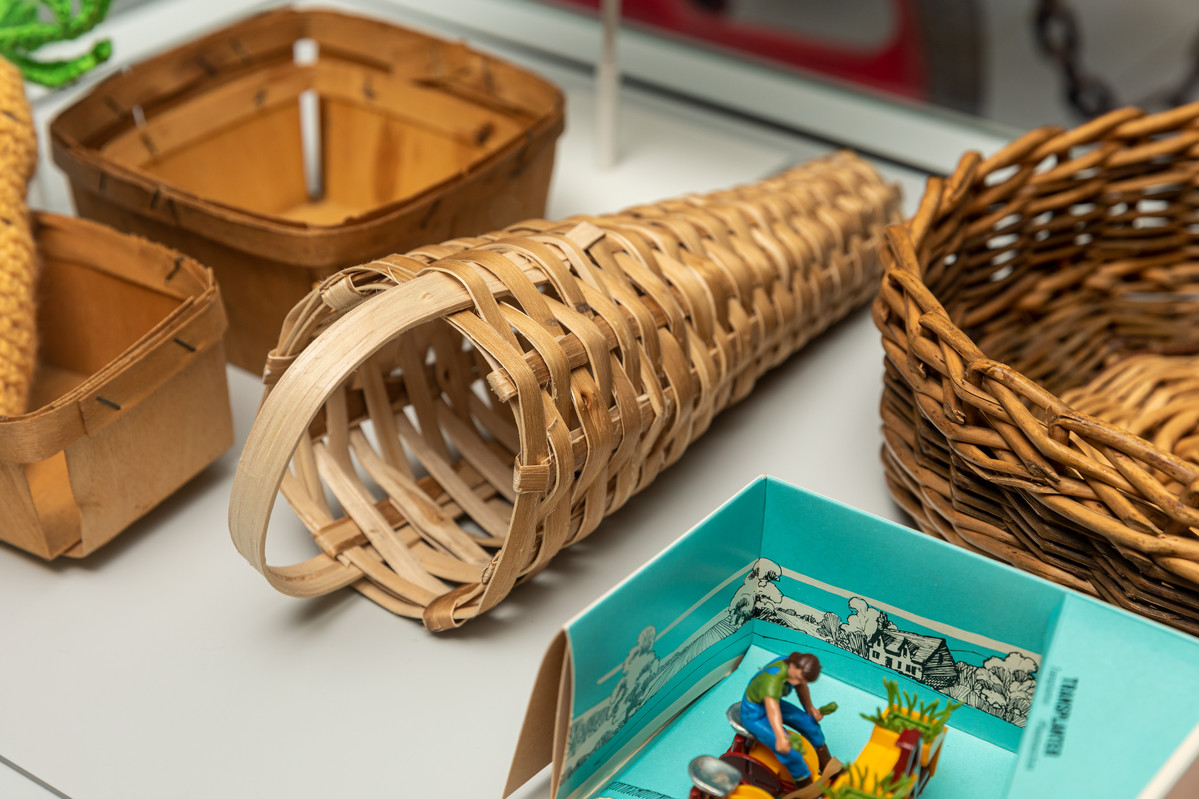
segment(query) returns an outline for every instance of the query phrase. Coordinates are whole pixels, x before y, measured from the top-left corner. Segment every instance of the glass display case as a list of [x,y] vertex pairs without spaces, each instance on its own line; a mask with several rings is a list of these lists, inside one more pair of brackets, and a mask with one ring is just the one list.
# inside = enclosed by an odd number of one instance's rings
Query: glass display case
[[[232,367],[228,372],[235,442],[215,465],[89,560],[49,564],[10,548],[0,551],[0,794],[18,799],[252,796],[496,796],[520,734],[519,723],[546,644],[563,624],[705,517],[719,499],[766,473],[891,521],[910,522],[888,492],[879,461],[883,347],[869,311],[861,308],[763,379],[752,394],[725,412],[683,458],[554,564],[516,587],[502,608],[440,637],[347,591],[304,602],[276,593],[239,556],[229,538],[229,502],[235,471],[264,391],[260,377]],[[1034,0],[625,0],[617,45],[622,84],[617,120],[618,156],[610,167],[597,166],[599,136],[594,69],[602,48],[597,0],[303,0],[292,5],[334,7],[458,40],[532,70],[566,94],[566,132],[559,140],[546,217],[605,213],[656,200],[748,183],[838,148],[856,148],[903,191],[902,212],[911,216],[930,175],[948,174],[968,149],[992,154],[1028,127],[1081,121],[1066,92],[1093,97],[1099,77],[1121,101],[1181,87],[1188,96],[1199,7],[1185,0],[1159,0],[1152,7],[1116,0],[1065,3]],[[112,39],[113,59],[62,91],[29,89],[43,155],[30,197],[35,208],[72,213],[70,188],[50,159],[46,127],[55,115],[124,67],[280,2],[255,0],[114,0],[108,20],[91,36]],[[271,521],[270,561],[293,563],[313,556],[315,544],[301,520],[280,502]],[[545,799],[549,777],[535,779],[519,797]]]

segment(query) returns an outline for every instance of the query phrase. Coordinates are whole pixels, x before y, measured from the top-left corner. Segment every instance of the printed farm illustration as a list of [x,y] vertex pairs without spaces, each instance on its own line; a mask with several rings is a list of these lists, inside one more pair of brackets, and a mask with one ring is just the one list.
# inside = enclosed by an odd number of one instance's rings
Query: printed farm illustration
[[[697,630],[671,652],[656,651],[662,635],[654,625],[644,626],[622,660],[600,682],[613,686],[603,700],[574,714],[564,766],[564,780],[596,754],[643,705],[705,649],[755,619],[807,634],[919,683],[958,701],[1021,727],[1026,724],[1036,685],[1041,656],[947,627],[940,631],[935,620],[908,618],[899,611],[888,612],[869,599],[825,585],[808,585],[804,576],[761,557],[725,581],[725,590],[733,591],[727,606],[701,623],[686,622]],[[666,620],[672,628],[683,620]],[[779,586],[787,586],[790,598]],[[802,594],[807,602],[793,598]]]
[[952,649],[946,637],[902,629],[889,615],[858,596],[849,597],[844,618],[835,610],[815,608],[785,597],[777,586],[783,572],[777,564],[763,557],[754,562],[730,608],[730,616],[757,618],[806,633],[919,682],[954,699],[1021,727],[1026,723],[1036,685],[1039,656],[1018,650],[992,655],[977,662],[976,650],[966,651],[960,644]]

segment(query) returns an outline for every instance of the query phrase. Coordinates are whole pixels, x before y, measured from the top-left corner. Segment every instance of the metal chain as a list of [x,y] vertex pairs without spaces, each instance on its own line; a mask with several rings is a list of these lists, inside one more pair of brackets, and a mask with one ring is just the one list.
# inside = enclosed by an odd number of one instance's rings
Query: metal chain
[[[1121,105],[1110,83],[1085,67],[1080,56],[1081,34],[1076,15],[1064,0],[1039,0],[1034,19],[1035,39],[1041,51],[1056,62],[1065,80],[1067,100],[1073,109],[1087,119],[1099,116]],[[1136,105],[1148,110],[1170,108],[1187,103],[1199,86],[1199,35],[1191,45],[1189,70],[1177,85],[1154,92]]]

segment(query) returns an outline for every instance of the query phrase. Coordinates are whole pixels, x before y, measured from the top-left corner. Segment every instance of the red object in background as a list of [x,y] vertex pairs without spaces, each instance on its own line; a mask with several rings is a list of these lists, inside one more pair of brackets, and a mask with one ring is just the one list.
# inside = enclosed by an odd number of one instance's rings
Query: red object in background
[[[792,66],[895,95],[972,112],[977,111],[979,58],[977,15],[973,0],[891,0],[893,27],[891,38],[874,48],[837,47],[813,37],[732,19],[726,14],[729,0],[624,0],[622,12],[623,19],[776,63]],[[597,10],[601,0],[552,0],[560,4]]]

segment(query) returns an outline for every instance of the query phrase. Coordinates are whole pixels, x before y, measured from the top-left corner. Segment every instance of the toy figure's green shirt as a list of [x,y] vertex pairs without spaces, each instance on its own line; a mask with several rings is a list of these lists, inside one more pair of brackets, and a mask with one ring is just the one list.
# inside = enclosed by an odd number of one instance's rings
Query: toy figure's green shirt
[[767,697],[779,700],[791,689],[791,685],[787,682],[788,671],[786,662],[783,658],[767,665],[751,680],[746,689],[745,696],[749,701],[759,704]]

